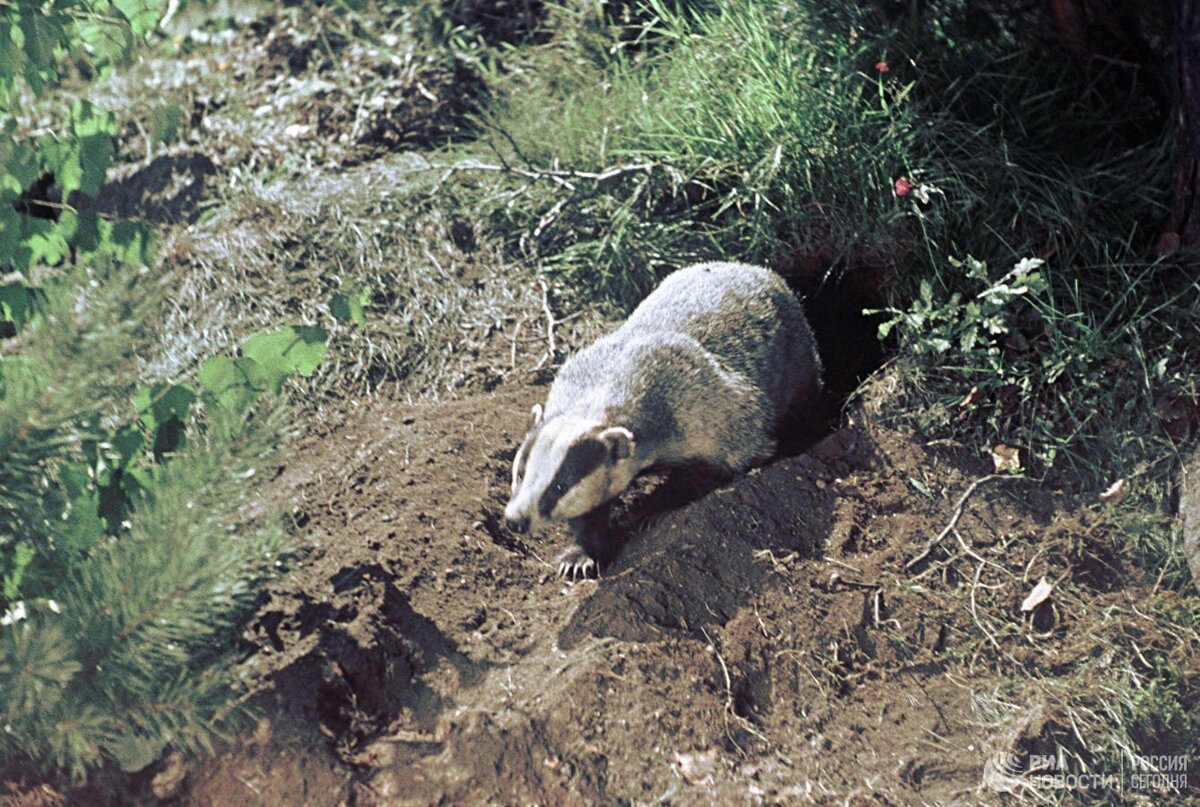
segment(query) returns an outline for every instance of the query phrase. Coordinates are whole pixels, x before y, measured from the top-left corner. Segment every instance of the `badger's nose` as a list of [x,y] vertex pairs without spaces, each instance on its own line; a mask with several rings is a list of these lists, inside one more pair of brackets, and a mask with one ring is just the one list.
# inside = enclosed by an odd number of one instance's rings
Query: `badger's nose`
[[522,533],[526,532],[530,526],[530,516],[517,507],[515,502],[511,502],[505,507],[504,517],[510,528],[517,532]]

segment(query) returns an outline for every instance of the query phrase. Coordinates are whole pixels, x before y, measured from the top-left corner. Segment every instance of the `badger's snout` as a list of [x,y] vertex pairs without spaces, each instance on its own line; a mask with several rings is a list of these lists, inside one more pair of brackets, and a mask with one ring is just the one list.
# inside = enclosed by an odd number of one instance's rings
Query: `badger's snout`
[[515,501],[508,503],[505,509],[504,517],[510,528],[519,533],[524,533],[528,531],[531,524],[531,520],[530,516],[517,506]]

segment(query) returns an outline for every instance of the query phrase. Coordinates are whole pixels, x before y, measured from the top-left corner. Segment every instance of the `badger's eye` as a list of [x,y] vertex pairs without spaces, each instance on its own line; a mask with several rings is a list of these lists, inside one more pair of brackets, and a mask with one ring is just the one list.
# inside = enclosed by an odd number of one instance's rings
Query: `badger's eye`
[[551,487],[555,493],[560,495],[566,492],[568,488],[564,483],[558,482]]

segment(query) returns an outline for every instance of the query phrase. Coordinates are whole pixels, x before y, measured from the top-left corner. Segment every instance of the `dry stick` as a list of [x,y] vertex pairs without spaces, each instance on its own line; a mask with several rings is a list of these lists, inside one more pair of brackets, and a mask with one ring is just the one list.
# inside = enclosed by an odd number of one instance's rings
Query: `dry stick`
[[645,163],[612,167],[600,172],[588,172],[569,170],[528,168],[524,169],[509,165],[499,165],[480,162],[476,160],[466,160],[448,167],[447,173],[475,170],[502,173],[510,173],[530,179],[542,179],[551,181],[571,191],[576,189],[571,179],[601,182],[633,173],[649,173],[656,165],[652,163]]
[[750,721],[737,713],[734,704],[731,677],[726,663],[715,642],[705,628],[701,627],[701,631],[708,642],[721,667],[724,679],[726,699],[725,704],[725,716],[727,737],[740,752],[744,752],[728,731],[728,722],[730,715],[747,731],[765,743],[770,744],[768,738],[753,727]]
[[510,361],[510,370],[515,370],[517,345],[519,335],[526,318],[524,314],[517,323],[514,329],[511,342]]
[[543,278],[539,278],[539,283],[542,290],[542,308],[547,321],[548,352],[550,360],[556,359],[556,346],[554,330],[557,323],[549,307],[548,292],[549,294],[548,285]]
[[572,195],[568,194],[561,199],[544,215],[540,219],[538,224],[534,230],[532,235],[535,240],[540,239],[543,232],[554,222],[565,207],[572,200]]
[[1015,577],[1009,571],[999,564],[985,559],[973,551],[966,543],[960,532],[955,527],[952,532],[963,551],[967,555],[978,562],[992,566],[1010,576]]
[[[1004,475],[990,474],[979,478],[972,482],[958,500],[955,511],[947,525],[943,529],[921,552],[906,564],[906,569],[910,570],[916,565],[925,559],[942,540],[954,530],[958,521],[963,514],[966,502],[979,486],[989,481],[1000,478],[1010,478]],[[963,545],[963,548],[979,560],[981,559]]]
[[980,578],[985,564],[981,562],[977,567],[970,592],[970,607],[973,619],[976,625],[985,635],[997,652],[1004,653],[991,631],[989,631],[979,618],[976,603],[976,591],[979,585]]

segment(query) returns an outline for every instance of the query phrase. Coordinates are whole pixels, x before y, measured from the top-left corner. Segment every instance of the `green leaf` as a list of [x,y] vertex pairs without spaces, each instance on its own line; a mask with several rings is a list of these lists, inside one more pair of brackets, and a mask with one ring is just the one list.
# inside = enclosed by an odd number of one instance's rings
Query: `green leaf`
[[257,334],[249,338],[242,347],[243,355],[255,360],[267,374],[273,392],[278,394],[287,378],[295,371],[307,377],[315,370],[325,353],[327,334],[323,328],[307,326],[290,326],[276,332]]
[[3,596],[6,601],[11,602],[18,599],[20,592],[20,586],[26,570],[36,553],[31,543],[24,541],[18,541],[15,546],[9,565],[9,569],[3,576]]
[[119,221],[114,224],[100,219],[97,223],[100,240],[100,247],[98,254],[110,256],[121,262],[129,264],[148,264],[152,261],[151,235],[148,225],[143,222],[129,221]]
[[234,411],[244,411],[264,392],[272,386],[266,373],[256,361],[248,357],[231,358],[223,356],[217,356],[209,359],[202,364],[198,372],[198,380],[205,389],[206,402]]
[[84,169],[80,157],[77,144],[64,145],[63,150],[53,155],[55,158],[53,171],[56,183],[61,190],[62,197],[66,199],[71,193],[81,187],[84,179]]
[[367,287],[357,292],[350,288],[346,288],[333,296],[330,302],[330,313],[340,321],[364,325],[366,321],[365,308],[371,298],[371,289]]
[[[98,197],[108,169],[114,156],[115,151],[112,137],[107,134],[93,134],[80,137],[78,161],[80,166],[78,189],[87,196],[94,199]],[[64,187],[64,197],[68,194]]]
[[24,73],[25,55],[21,44],[15,41],[19,33],[11,24],[0,24],[0,90],[0,109],[8,106],[7,96],[11,89],[16,77]]
[[157,4],[150,0],[112,0],[113,4],[129,22],[134,35],[141,37],[153,30],[158,25],[159,17]]
[[152,387],[140,389],[134,396],[134,403],[142,421],[150,431],[157,431],[160,426],[173,419],[182,421],[186,419],[192,405],[196,400],[196,395],[189,385],[181,384],[171,385],[165,384],[157,384]]
[[39,174],[36,154],[33,148],[18,143],[11,136],[0,136],[0,186],[17,194],[21,193],[34,183]]
[[180,107],[173,104],[168,104],[155,109],[152,115],[152,130],[151,134],[154,141],[165,144],[170,144],[176,139],[182,114]]
[[[42,9],[35,10],[31,8],[20,16],[20,29],[24,36],[24,54],[37,70],[53,67],[54,63],[56,46],[65,43],[60,17],[48,17]],[[26,79],[31,78],[30,73],[26,70]]]
[[28,234],[22,244],[28,251],[28,258],[31,264],[43,264],[47,266],[55,266],[62,262],[69,254],[69,245],[63,233],[63,227],[70,227],[73,222],[69,219],[67,224],[60,228],[60,222],[25,216],[24,224]]
[[81,210],[76,212],[64,211],[63,218],[74,217],[74,228],[69,239],[71,244],[79,251],[83,253],[92,253],[99,250],[101,237],[99,224],[100,220],[96,210]]
[[113,452],[112,463],[115,467],[124,469],[137,457],[145,440],[143,433],[134,425],[127,425],[117,432],[111,441]]
[[19,331],[29,319],[33,316],[37,299],[35,291],[22,283],[13,283],[0,287],[0,319],[11,322]]
[[93,105],[86,101],[78,100],[72,106],[71,111],[72,131],[76,137],[83,138],[93,135],[104,134],[114,138],[119,134],[119,128],[114,115]]

